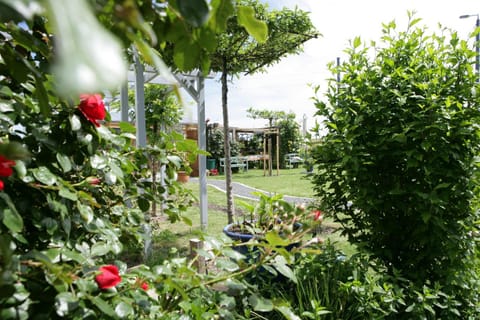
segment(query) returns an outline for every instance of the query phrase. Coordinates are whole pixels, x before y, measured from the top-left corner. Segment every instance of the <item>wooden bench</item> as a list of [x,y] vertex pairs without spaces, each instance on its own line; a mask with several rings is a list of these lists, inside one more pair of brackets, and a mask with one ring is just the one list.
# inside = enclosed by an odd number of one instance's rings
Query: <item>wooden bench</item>
[[[231,168],[238,168],[243,170],[244,171],[248,171],[248,158],[246,157],[231,157],[230,162]],[[225,158],[220,158],[219,161],[219,165],[220,167],[222,172],[225,172]]]

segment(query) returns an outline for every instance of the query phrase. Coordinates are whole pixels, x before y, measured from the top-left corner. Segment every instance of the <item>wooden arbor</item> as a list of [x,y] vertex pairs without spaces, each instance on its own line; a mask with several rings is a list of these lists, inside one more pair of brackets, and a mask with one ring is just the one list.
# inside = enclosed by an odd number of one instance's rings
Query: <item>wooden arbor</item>
[[263,146],[264,176],[266,175],[267,169],[267,163],[268,165],[268,175],[272,177],[272,173],[273,155],[272,156],[273,139],[271,138],[275,137],[276,147],[275,157],[276,161],[276,165],[277,177],[279,174],[280,163],[279,156],[280,138],[279,127],[269,127],[264,129],[263,138]]

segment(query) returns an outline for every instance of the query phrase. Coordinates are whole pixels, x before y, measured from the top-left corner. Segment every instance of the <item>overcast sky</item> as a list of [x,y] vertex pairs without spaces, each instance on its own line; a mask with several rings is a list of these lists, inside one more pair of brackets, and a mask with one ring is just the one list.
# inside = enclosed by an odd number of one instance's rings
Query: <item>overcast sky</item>
[[[247,108],[292,111],[297,114],[297,120],[302,123],[301,119],[306,115],[309,129],[314,123],[315,108],[312,102],[313,90],[309,85],[320,85],[320,93],[327,89],[325,79],[331,76],[326,67],[328,63],[342,57],[344,51],[348,46],[350,40],[357,36],[361,37],[363,41],[378,40],[381,34],[382,24],[395,20],[400,31],[405,29],[408,10],[417,12],[416,17],[423,19],[419,25],[425,25],[432,31],[438,31],[438,24],[457,30],[461,38],[467,39],[475,27],[476,18],[459,19],[459,15],[480,13],[480,0],[401,0],[395,1],[389,0],[269,0],[270,8],[280,9],[285,6],[292,8],[296,6],[310,13],[311,20],[322,36],[306,43],[303,54],[284,58],[280,63],[267,69],[267,73],[261,73],[252,76],[236,78],[229,85],[229,105],[230,127],[263,127],[267,122],[263,120],[253,120],[247,117]],[[221,96],[220,84],[218,79],[206,80],[206,117],[212,122],[222,123]],[[196,121],[196,108],[192,103],[188,103],[186,121]]]

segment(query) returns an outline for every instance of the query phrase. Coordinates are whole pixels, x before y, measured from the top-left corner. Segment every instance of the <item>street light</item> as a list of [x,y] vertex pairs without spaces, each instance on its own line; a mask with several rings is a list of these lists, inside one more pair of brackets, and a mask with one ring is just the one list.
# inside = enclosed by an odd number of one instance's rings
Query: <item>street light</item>
[[480,18],[479,14],[469,14],[467,15],[462,15],[458,18],[463,19],[472,17],[476,17],[476,35],[475,40],[476,58],[475,69],[477,73],[477,82],[479,81],[480,75],[480,30],[477,29],[480,28]]

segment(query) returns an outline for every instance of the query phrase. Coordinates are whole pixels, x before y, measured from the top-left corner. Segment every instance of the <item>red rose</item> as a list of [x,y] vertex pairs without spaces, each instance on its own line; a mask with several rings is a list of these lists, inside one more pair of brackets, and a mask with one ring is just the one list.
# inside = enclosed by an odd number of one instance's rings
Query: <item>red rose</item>
[[120,277],[119,272],[117,266],[113,265],[107,265],[100,267],[100,273],[95,277],[95,281],[96,281],[99,288],[102,289],[106,289],[114,287],[121,282],[122,278]]
[[98,127],[101,125],[96,121],[100,120],[104,120],[106,113],[104,104],[101,95],[97,94],[91,95],[86,94],[82,94],[80,97],[80,103],[78,107],[81,112],[83,113],[86,118],[96,126]]
[[149,288],[148,284],[145,282],[144,281],[141,285],[141,288],[145,291],[147,291]]
[[312,212],[314,220],[315,221],[321,220],[323,219],[322,214],[323,213],[319,210],[316,210]]
[[[0,177],[8,177],[12,175],[13,173],[12,167],[16,165],[15,161],[9,159],[2,155],[0,155]],[[4,182],[0,180],[0,191],[4,190]]]
[[7,158],[1,155],[0,156],[0,177],[8,177],[12,175],[13,171],[11,167],[15,166],[15,161],[7,159]]

